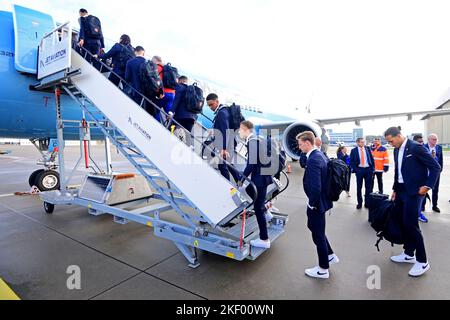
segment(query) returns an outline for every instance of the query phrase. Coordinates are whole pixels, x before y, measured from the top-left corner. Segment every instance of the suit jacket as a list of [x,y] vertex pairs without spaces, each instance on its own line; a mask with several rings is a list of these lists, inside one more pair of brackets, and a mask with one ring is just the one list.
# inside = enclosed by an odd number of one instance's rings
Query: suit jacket
[[[441,167],[441,171],[443,171],[444,166],[443,159],[443,151],[442,146],[438,145],[436,147],[436,159]],[[425,148],[427,148],[430,152],[430,147],[427,143],[425,146]]]
[[127,62],[125,74],[125,81],[129,84],[135,89],[139,92],[143,92],[142,91],[140,76],[140,68],[142,64],[146,62],[146,59],[143,57],[137,57]]
[[[434,188],[441,170],[441,167],[425,147],[411,140],[408,140],[405,150],[402,165],[402,174],[406,191],[411,196],[418,195],[420,188],[426,186],[430,188]],[[393,188],[395,192],[399,191],[398,184],[399,150],[400,149],[395,149],[394,154],[396,171],[395,169],[395,180]]]
[[[111,58],[112,60],[112,64],[114,65],[113,70],[116,73],[121,76],[125,75],[125,70],[121,69],[120,68],[120,63],[119,58],[124,46],[118,43],[116,43],[108,52],[103,54],[98,57],[101,59],[106,60]],[[130,45],[128,49],[133,50],[133,49]]]
[[99,43],[101,46],[101,48],[105,48],[104,40],[103,36],[101,39],[92,39],[87,37],[86,32],[87,27],[86,24],[86,17],[80,17],[79,22],[80,23],[79,40],[85,40],[85,42],[90,43],[95,42],[93,43],[99,42]]
[[[355,147],[357,148],[352,149],[350,156],[350,166],[352,170],[352,172],[356,173],[358,171],[361,160],[360,158],[359,147]],[[365,146],[367,157],[366,161],[368,162],[369,166],[369,167],[373,172],[375,171],[375,167],[374,160],[372,153],[369,147]]]
[[321,213],[325,213],[334,207],[332,201],[328,198],[327,193],[328,165],[329,161],[321,151],[315,149],[310,156],[307,162],[303,182],[304,189],[309,201],[309,206],[316,208]]
[[187,88],[188,86],[185,84],[179,84],[176,88],[175,98],[172,107],[172,111],[174,114],[174,119],[177,120],[184,119],[188,119],[197,120],[198,116],[198,115],[192,112],[191,112],[187,109],[185,97]]
[[228,107],[223,106],[221,105],[216,113],[214,120],[214,124],[213,128],[217,131],[221,133],[221,137],[222,141],[218,141],[216,136],[216,145],[221,148],[230,151],[234,150],[235,146],[234,141],[234,136],[230,130],[230,120],[231,116]]
[[[264,174],[264,167],[271,164],[266,162],[268,161],[263,161],[263,155],[268,153],[264,145],[267,144],[266,140],[260,137],[252,136],[247,145],[248,155],[247,160],[247,164],[243,174],[244,176],[249,177],[251,176],[251,180],[255,185],[257,187],[266,187],[272,184],[273,180],[272,175]],[[267,173],[270,172],[269,168]]]

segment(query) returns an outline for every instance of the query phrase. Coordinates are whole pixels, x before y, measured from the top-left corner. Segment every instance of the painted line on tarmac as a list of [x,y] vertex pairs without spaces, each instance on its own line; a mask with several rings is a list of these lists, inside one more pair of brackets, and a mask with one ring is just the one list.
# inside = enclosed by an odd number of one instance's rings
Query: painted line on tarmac
[[16,300],[20,300],[20,299],[2,279],[0,277],[0,300],[7,301],[5,300],[11,301]]

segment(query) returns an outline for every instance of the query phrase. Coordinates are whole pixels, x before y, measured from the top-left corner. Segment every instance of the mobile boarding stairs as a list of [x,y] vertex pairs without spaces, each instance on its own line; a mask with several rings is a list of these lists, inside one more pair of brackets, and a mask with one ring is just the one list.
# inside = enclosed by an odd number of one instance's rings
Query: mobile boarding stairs
[[[69,24],[64,24],[48,34],[42,39],[39,51],[37,90],[55,89],[59,167],[61,186],[60,191],[45,192],[40,195],[47,213],[52,213],[55,205],[75,205],[86,207],[91,215],[111,214],[117,223],[123,224],[133,221],[153,228],[155,235],[172,241],[188,260],[191,267],[199,267],[197,248],[240,261],[257,258],[266,250],[251,247],[249,242],[259,236],[256,218],[252,213],[253,202],[243,190],[249,185],[254,186],[248,178],[244,188],[239,188],[225,179],[197,153],[197,149],[182,142],[167,127],[167,122],[158,122],[142,108],[145,103],[153,103],[143,95],[140,106],[108,80],[104,73],[110,72],[110,68],[82,48],[73,49],[72,31]],[[89,141],[91,130],[101,130],[108,146],[110,141],[131,164],[139,174],[113,174],[108,151],[106,156],[107,168],[105,172],[92,167],[95,172],[87,175],[80,188],[67,188],[76,167],[66,179],[64,155],[64,128],[69,124],[63,119],[64,109],[60,102],[60,94],[67,94],[79,104],[83,117],[80,121],[80,142]],[[282,214],[276,214],[268,226],[270,240],[274,243],[284,232],[288,217]],[[201,139],[185,130],[190,139],[204,148]],[[275,192],[281,192],[275,184],[270,187],[267,197],[269,201]],[[162,119],[169,119],[164,111],[155,106],[162,114]],[[169,211],[177,213],[180,218],[169,217]],[[87,159],[88,149],[79,148]],[[52,67],[52,57],[58,57]],[[122,80],[121,87],[126,88],[127,84]]]

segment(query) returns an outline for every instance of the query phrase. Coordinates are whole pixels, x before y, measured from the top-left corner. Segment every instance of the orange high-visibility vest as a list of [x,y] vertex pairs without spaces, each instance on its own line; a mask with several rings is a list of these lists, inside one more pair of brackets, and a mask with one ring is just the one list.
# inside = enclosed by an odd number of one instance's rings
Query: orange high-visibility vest
[[373,149],[372,150],[372,154],[374,159],[375,165],[375,171],[378,172],[384,172],[385,167],[389,167],[390,163],[389,158],[389,153],[388,151],[385,147],[381,146],[380,147]]

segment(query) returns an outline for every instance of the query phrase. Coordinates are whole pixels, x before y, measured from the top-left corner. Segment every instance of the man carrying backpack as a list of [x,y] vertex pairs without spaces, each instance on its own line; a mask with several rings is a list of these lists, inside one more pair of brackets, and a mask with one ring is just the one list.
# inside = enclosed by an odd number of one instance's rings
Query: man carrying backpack
[[[214,128],[214,137],[216,145],[220,150],[220,159],[231,161],[236,148],[235,131],[231,126],[231,114],[229,108],[221,104],[217,95],[211,92],[206,98],[208,106],[215,114],[213,130]],[[230,180],[230,173],[237,182],[239,179],[239,175],[237,171],[222,161],[221,160],[218,167],[221,174],[228,180]]]
[[[267,188],[273,183],[272,175],[264,170],[266,159],[262,158],[268,153],[265,147],[268,143],[262,138],[255,135],[254,130],[254,124],[249,121],[244,121],[240,126],[239,132],[241,139],[246,141],[248,151],[247,164],[243,174],[245,177],[250,178],[256,187],[257,191],[257,196],[253,187],[248,187],[246,191],[250,197],[254,200],[254,208],[260,232],[259,234],[260,238],[251,241],[250,243],[252,247],[269,249],[271,245],[267,229],[267,223],[273,219],[273,215],[267,211],[265,205],[267,192]],[[244,177],[241,177],[239,185],[243,185],[244,181]]]
[[[146,63],[145,54],[145,49],[141,46],[137,46],[135,49],[135,53],[136,57],[128,61],[126,66],[125,75],[125,81],[136,91],[132,90],[130,93],[130,96],[139,106],[142,102],[142,96],[138,93],[145,94],[142,86],[141,75],[142,66]],[[147,112],[153,116],[155,115],[155,108],[145,101],[143,107]]]
[[417,143],[404,137],[398,127],[391,127],[385,133],[386,139],[392,146],[396,148],[394,152],[395,166],[395,177],[392,198],[393,201],[397,202],[402,209],[401,216],[402,216],[405,251],[401,255],[390,258],[394,263],[403,263],[414,264],[413,268],[410,270],[409,275],[413,277],[419,277],[426,273],[430,268],[427,257],[426,252],[423,235],[422,235],[417,217],[423,201],[427,193],[434,188],[441,170],[441,167],[424,146]]
[[[163,96],[159,99],[155,100],[155,103],[168,114],[172,112],[172,108],[173,104],[175,98],[176,88],[178,84],[177,80],[178,76],[178,72],[177,69],[171,66],[170,63],[164,65],[161,57],[157,56],[152,57],[152,62],[156,64],[158,69],[158,73],[163,85]],[[158,113],[157,119],[160,118]]]
[[[80,19],[79,20],[80,25],[79,40],[78,45],[85,49],[93,55],[98,55],[103,52],[105,47],[103,34],[100,20],[96,17],[89,14],[87,10],[83,8],[79,10]],[[90,63],[92,60],[91,56],[87,55],[86,58]]]
[[178,84],[176,88],[175,98],[172,107],[172,111],[175,122],[176,121],[184,128],[191,133],[195,123],[198,118],[198,114],[193,112],[189,109],[187,104],[186,93],[188,86],[188,78],[185,76],[180,76],[178,80]]
[[317,252],[319,257],[319,266],[304,271],[306,275],[313,278],[324,279],[328,279],[330,275],[329,272],[330,265],[339,263],[339,259],[334,253],[327,238],[325,233],[326,225],[326,214],[334,205],[327,195],[328,169],[328,160],[324,154],[315,147],[315,137],[313,132],[306,131],[297,136],[300,150],[305,153],[307,159],[303,183],[304,190],[308,198],[307,212],[308,220],[308,227],[312,234],[313,240],[317,248]]
[[[113,67],[112,72],[109,77],[109,80],[118,86],[120,82],[120,77],[124,79],[125,77],[126,66],[129,60],[135,58],[134,48],[131,45],[131,38],[125,34],[121,36],[119,43],[117,43],[106,53],[102,54],[99,56],[94,56],[103,60],[112,59],[112,63]],[[117,78],[116,74],[119,76]]]

